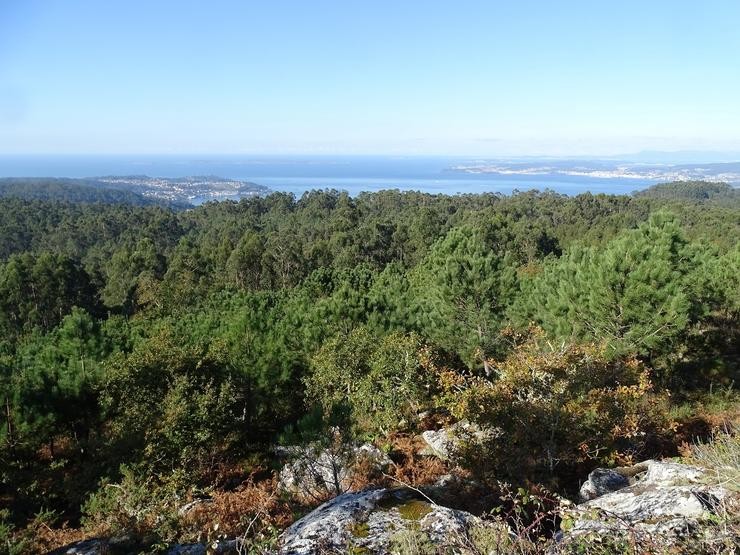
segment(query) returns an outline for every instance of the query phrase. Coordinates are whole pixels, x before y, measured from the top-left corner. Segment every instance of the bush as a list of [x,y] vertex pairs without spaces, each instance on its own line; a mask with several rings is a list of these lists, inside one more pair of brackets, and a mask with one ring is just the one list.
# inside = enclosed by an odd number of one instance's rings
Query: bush
[[365,327],[359,327],[347,334],[340,334],[328,341],[312,359],[311,372],[306,381],[307,393],[310,401],[320,404],[327,415],[336,411],[336,407],[343,404],[348,406],[353,423],[363,432],[385,432],[399,428],[428,401],[432,374],[425,369],[429,351],[420,338],[414,334],[393,333],[381,338],[374,337]]
[[119,449],[126,452],[122,459],[129,462],[148,460],[154,468],[161,461],[162,469],[185,468],[194,471],[205,469],[216,461],[219,453],[234,447],[246,429],[242,419],[245,409],[244,388],[239,385],[240,377],[230,366],[217,345],[196,348],[179,346],[169,334],[164,333],[150,339],[129,355],[114,357],[108,367],[102,394],[103,404],[108,414],[112,439]]
[[536,330],[532,336],[515,348],[505,360],[495,365],[497,377],[493,379],[469,378],[462,383],[448,380],[459,394],[448,396],[453,414],[478,424],[484,431],[484,440],[467,442],[461,453],[463,462],[479,473],[503,475],[515,478],[552,478],[557,467],[587,467],[596,464],[626,464],[650,450],[673,427],[668,415],[668,395],[654,390],[648,370],[635,358],[608,358],[603,347],[591,344],[554,346],[544,340]]
[[93,492],[82,507],[82,525],[90,533],[101,536],[125,535],[137,539],[145,538],[147,543],[159,543],[164,546],[176,540],[178,529],[178,507],[183,501],[185,490],[182,472],[165,477],[156,478],[145,474],[142,468],[125,465],[121,467],[121,477],[117,484],[103,479],[97,491]]

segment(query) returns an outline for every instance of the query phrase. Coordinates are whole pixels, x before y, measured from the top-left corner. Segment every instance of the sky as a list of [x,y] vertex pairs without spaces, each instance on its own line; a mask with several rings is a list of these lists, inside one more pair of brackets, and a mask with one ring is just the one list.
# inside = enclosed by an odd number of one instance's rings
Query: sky
[[615,154],[645,150],[740,150],[740,2],[736,0],[545,1],[325,0],[199,1],[179,0],[0,0],[0,154],[180,154],[197,153],[453,155],[570,155]]

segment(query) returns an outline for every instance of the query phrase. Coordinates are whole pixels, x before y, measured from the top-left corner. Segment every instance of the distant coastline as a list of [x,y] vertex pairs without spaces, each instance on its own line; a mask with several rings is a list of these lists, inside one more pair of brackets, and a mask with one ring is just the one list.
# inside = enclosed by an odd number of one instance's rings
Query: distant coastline
[[499,160],[467,159],[460,157],[322,156],[81,156],[7,156],[0,156],[0,177],[58,177],[91,180],[102,186],[130,190],[146,196],[197,205],[213,200],[236,199],[269,191],[291,192],[297,196],[314,189],[334,189],[347,191],[352,196],[385,189],[426,192],[432,194],[467,194],[490,192],[505,194],[529,190],[550,190],[571,196],[583,193],[629,194],[660,182],[695,179],[734,182],[740,181],[740,164],[715,164],[679,165],[632,163],[610,160],[521,159]]
[[535,176],[576,176],[602,179],[641,180],[662,181],[666,182],[699,180],[713,182],[740,183],[740,162],[697,164],[653,164],[594,161],[563,161],[557,164],[548,160],[541,162],[533,161],[529,163],[516,162],[510,163],[498,161],[458,165],[449,169],[454,172],[470,174],[510,176],[514,175]]

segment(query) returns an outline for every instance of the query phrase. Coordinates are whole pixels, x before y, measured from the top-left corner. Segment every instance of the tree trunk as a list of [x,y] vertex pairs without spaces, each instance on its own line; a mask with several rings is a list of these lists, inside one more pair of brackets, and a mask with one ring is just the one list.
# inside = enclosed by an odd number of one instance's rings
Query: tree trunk
[[12,450],[14,442],[12,418],[9,395],[5,395],[5,400],[6,420],[7,430],[8,442]]

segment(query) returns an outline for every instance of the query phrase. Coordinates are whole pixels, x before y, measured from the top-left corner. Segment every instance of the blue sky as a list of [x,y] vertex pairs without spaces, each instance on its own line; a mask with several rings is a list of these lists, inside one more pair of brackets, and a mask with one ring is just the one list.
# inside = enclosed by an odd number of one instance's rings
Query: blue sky
[[515,154],[613,154],[647,149],[740,150],[740,1],[664,1],[401,1],[280,1],[0,0],[0,153],[289,153],[510,155]]

